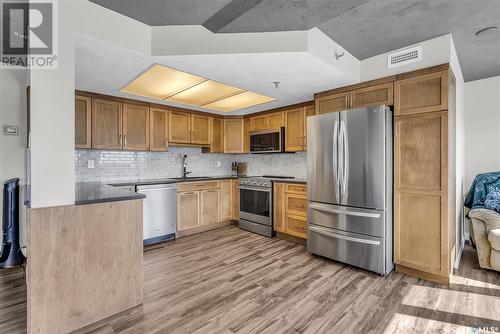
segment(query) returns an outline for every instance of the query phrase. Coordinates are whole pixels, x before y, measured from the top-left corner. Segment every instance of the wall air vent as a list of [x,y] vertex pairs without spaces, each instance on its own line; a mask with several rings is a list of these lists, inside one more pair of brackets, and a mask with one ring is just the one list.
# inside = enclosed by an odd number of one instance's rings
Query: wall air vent
[[388,55],[388,68],[392,68],[419,62],[423,61],[422,60],[422,46],[419,46],[399,51],[393,53]]

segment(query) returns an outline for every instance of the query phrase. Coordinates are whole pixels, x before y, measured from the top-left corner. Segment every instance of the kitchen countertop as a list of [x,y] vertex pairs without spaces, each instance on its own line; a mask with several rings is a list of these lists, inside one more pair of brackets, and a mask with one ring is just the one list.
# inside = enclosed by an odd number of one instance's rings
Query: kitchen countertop
[[165,184],[180,183],[185,182],[206,181],[228,179],[237,179],[237,177],[231,176],[202,177],[198,177],[192,176],[194,177],[189,177],[185,179],[166,178],[162,179],[147,179],[129,180],[121,182],[119,181],[108,184],[115,187],[124,186],[135,186],[148,185]]
[[305,184],[307,184],[307,180],[305,179],[301,179],[297,178],[295,179],[273,179],[272,182],[287,183]]
[[147,197],[143,194],[138,193],[126,189],[113,187],[113,186],[97,182],[88,182],[86,183],[76,183],[75,192],[75,205],[80,205],[97,203],[129,200],[142,199]]

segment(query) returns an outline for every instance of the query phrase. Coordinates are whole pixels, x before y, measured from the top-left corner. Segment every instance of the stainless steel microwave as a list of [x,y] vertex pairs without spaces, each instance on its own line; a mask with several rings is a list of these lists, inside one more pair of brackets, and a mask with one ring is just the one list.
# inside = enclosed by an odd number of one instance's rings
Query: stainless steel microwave
[[249,132],[250,138],[250,153],[268,153],[285,152],[285,127],[280,127],[282,128],[253,131]]

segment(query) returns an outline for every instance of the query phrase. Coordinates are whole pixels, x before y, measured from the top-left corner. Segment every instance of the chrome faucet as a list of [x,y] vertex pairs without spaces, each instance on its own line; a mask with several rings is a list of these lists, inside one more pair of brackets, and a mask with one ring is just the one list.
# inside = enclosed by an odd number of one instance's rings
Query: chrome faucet
[[187,155],[183,155],[182,162],[183,169],[183,173],[182,178],[184,179],[188,178],[186,176],[189,174],[193,173],[191,172],[187,172]]

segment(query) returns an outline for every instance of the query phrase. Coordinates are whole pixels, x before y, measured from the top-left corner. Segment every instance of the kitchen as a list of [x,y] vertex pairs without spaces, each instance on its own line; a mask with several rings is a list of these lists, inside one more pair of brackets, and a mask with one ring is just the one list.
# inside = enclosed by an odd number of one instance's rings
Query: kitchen
[[[46,70],[29,69],[27,77],[19,79],[19,109],[24,120],[4,120],[4,138],[20,141],[20,166],[15,173],[4,173],[4,243],[0,265],[0,309],[5,310],[0,332],[56,333],[133,332],[207,333],[212,332],[418,332],[422,326],[430,332],[463,329],[473,325],[496,326],[496,272],[478,272],[476,250],[464,244],[470,238],[463,211],[464,181],[464,156],[465,77],[481,80],[463,49],[467,45],[456,32],[409,39],[371,51],[360,58],[361,43],[353,54],[336,42],[341,18],[321,19],[336,25],[256,32],[243,22],[257,20],[265,3],[241,9],[231,0],[203,24],[177,23],[159,3],[138,8],[103,0],[60,2],[57,68]],[[344,9],[354,21],[358,9],[368,18],[372,3]],[[136,13],[154,8],[162,15]],[[457,5],[448,4],[463,15],[468,11]],[[286,4],[281,11],[302,11]],[[476,293],[486,283],[491,290]],[[466,308],[481,310],[467,316]],[[222,5],[204,4],[206,9]],[[479,17],[468,18],[477,25]],[[477,307],[491,303],[488,310]],[[92,16],[93,26],[84,19]]]

